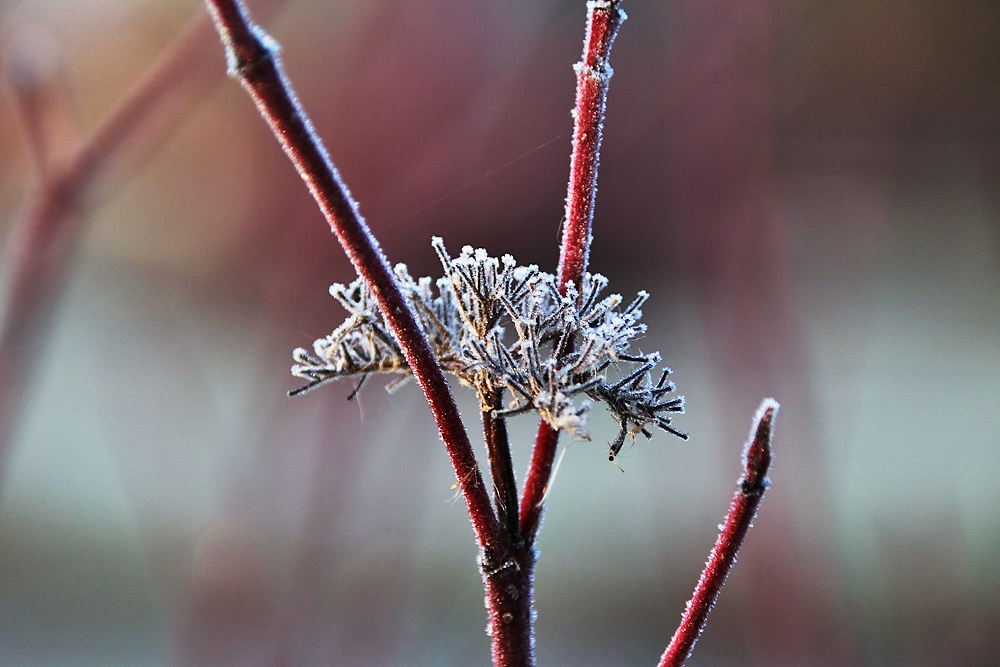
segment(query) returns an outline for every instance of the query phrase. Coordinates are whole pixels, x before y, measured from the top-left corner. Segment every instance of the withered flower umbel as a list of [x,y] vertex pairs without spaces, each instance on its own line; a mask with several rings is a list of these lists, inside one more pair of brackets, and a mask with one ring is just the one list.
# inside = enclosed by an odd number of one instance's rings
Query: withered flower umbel
[[[593,400],[603,401],[621,427],[608,456],[613,461],[629,435],[643,434],[651,438],[650,427],[657,427],[685,439],[687,435],[671,427],[671,416],[684,410],[683,397],[667,398],[676,388],[668,379],[670,368],[662,369],[654,382],[654,369],[661,355],[631,351],[632,342],[647,330],[641,319],[641,307],[649,295],[643,291],[623,309],[621,295],[601,296],[609,280],[600,274],[584,274],[582,290],[571,284],[565,295],[559,295],[556,278],[532,265],[520,267],[510,255],[497,258],[466,245],[458,257],[450,258],[440,237],[431,240],[446,274],[434,281],[427,276],[414,281],[403,263],[395,267],[396,277],[443,369],[476,390],[484,410],[490,410],[489,397],[508,391],[511,399],[504,409],[491,411],[495,419],[534,411],[555,429],[563,429],[578,439],[590,440],[585,417]],[[361,278],[348,285],[334,284],[329,291],[349,312],[349,318],[330,335],[315,341],[313,354],[300,347],[294,351],[293,375],[310,381],[291,395],[303,393],[332,379],[381,373],[399,375],[387,387],[391,392],[410,376],[405,357]]]

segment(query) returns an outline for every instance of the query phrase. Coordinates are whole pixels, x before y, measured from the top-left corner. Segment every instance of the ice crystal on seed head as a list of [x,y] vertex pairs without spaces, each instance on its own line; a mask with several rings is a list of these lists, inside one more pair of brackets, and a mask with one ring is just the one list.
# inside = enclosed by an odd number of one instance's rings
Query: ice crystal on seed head
[[[658,427],[682,438],[688,437],[671,426],[671,415],[683,412],[683,397],[665,398],[675,390],[666,367],[653,382],[653,371],[661,355],[631,351],[632,342],[646,330],[639,321],[647,293],[642,292],[625,308],[620,294],[602,295],[609,281],[600,274],[585,274],[581,287],[570,284],[564,296],[559,293],[557,279],[534,265],[519,266],[511,256],[491,257],[483,250],[465,246],[458,257],[450,258],[440,237],[431,241],[444,269],[444,277],[412,279],[404,264],[394,267],[397,280],[442,368],[477,390],[484,410],[491,410],[496,418],[536,411],[552,428],[565,430],[578,439],[589,439],[586,417],[592,401],[603,401],[621,427],[608,456],[613,461],[629,435],[651,435],[649,428]],[[347,286],[336,284],[329,290],[350,315],[331,335],[315,341],[312,354],[303,348],[295,349],[292,374],[309,382],[291,394],[303,393],[332,379],[382,373],[400,376],[386,387],[392,391],[411,374],[404,356],[368,288],[360,278]],[[493,405],[490,397],[510,392],[507,405]]]

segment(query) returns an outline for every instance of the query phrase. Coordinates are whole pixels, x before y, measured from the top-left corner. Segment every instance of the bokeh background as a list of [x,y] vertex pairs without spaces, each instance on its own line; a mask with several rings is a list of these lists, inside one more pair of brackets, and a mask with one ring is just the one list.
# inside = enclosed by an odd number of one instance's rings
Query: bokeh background
[[[690,665],[996,665],[1000,640],[1000,4],[984,0],[749,0],[627,2],[629,16],[615,44],[591,265],[625,295],[649,289],[644,349],[660,349],[689,405],[678,425],[693,435],[687,443],[662,434],[624,449],[620,471],[605,458],[616,424],[598,408],[592,416],[594,443],[570,443],[547,502],[537,574],[537,653],[540,665],[654,665],[673,630],[731,497],[751,416],[765,395],[780,400],[772,489]],[[301,183],[239,86],[223,77],[222,49],[211,46],[208,79],[88,201],[85,232],[32,371],[29,397],[0,470],[0,663],[13,666],[198,665],[488,665],[488,643],[472,534],[434,425],[414,385],[388,397],[377,377],[350,403],[346,382],[289,400],[291,350],[331,331],[344,315],[326,288],[354,275]],[[416,276],[439,272],[428,239],[441,234],[455,253],[466,243],[554,270],[568,163],[570,116],[585,13],[581,0],[336,0],[253,3],[284,48],[286,69],[391,262],[406,261]],[[201,8],[194,0],[8,0],[0,3],[2,60],[38,57],[55,72],[67,114],[86,136]],[[0,98],[0,217],[6,236],[35,177],[9,86]],[[535,423],[528,416],[512,423],[516,469],[524,471]],[[479,434],[471,395],[457,391],[475,440]]]

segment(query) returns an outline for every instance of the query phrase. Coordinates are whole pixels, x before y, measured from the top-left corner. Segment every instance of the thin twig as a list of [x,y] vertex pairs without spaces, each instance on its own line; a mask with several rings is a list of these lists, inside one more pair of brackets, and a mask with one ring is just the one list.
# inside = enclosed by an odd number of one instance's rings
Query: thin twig
[[459,480],[477,538],[487,560],[503,557],[498,525],[465,429],[447,383],[429,345],[399,288],[377,240],[373,237],[308,118],[294,94],[281,66],[276,42],[251,20],[240,0],[205,0],[225,48],[230,75],[240,80],[309,189],[356,270],[370,288],[399,343],[431,409]]
[[725,581],[736,560],[738,552],[755,516],[760,502],[768,486],[767,474],[771,459],[771,447],[774,419],[779,407],[774,399],[765,399],[758,410],[744,454],[745,471],[732,502],[724,524],[691,599],[687,604],[680,624],[657,667],[680,667],[689,656],[704,626]]
[[559,431],[553,428],[545,421],[540,420],[532,452],[532,456],[522,495],[520,528],[522,536],[528,544],[533,544],[541,520],[542,504],[552,472],[559,435]]
[[[560,291],[563,295],[571,282],[579,288],[587,268],[591,241],[599,158],[607,93],[612,70],[609,63],[611,48],[619,27],[627,16],[620,6],[620,0],[591,0],[587,3],[588,15],[582,60],[575,65],[577,81],[572,152],[558,274]],[[548,485],[560,433],[541,421],[538,430],[522,499],[521,533],[529,543],[533,542],[541,517],[541,500]],[[571,340],[564,353],[573,351]]]
[[512,548],[520,548],[522,541],[519,524],[518,498],[505,419],[492,416],[493,411],[502,408],[502,390],[497,390],[490,396],[481,414],[486,445],[491,466],[491,476],[493,481],[495,501],[502,539]]
[[533,599],[533,573],[536,555],[532,546],[525,541],[520,534],[517,492],[514,476],[505,419],[493,417],[492,412],[502,406],[502,389],[485,395],[482,414],[485,439],[489,456],[502,538],[507,546],[507,557],[501,562],[481,563],[489,621],[488,632],[491,638],[491,653],[494,667],[533,667],[535,663],[532,603]]

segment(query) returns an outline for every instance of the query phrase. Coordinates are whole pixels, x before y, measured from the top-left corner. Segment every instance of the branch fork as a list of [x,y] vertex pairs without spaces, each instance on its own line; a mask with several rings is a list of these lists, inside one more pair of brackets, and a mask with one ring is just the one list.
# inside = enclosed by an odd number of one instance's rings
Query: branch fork
[[[529,667],[534,665],[532,590],[535,557],[534,545],[542,514],[542,502],[551,478],[559,431],[545,421],[540,422],[522,497],[518,501],[502,404],[503,388],[480,386],[481,415],[493,481],[493,505],[439,362],[395,276],[284,75],[274,40],[251,20],[240,0],[205,0],[226,50],[229,73],[243,84],[312,193],[332,229],[376,303],[428,401],[458,479],[481,551],[478,560],[485,587],[493,661],[495,667]],[[590,0],[582,61],[575,66],[577,82],[573,147],[557,278],[559,298],[582,299],[591,239],[602,127],[611,70],[610,51],[618,29],[626,17],[619,0]],[[746,470],[726,523],[682,623],[661,660],[660,667],[679,666],[688,655],[732,564],[767,485],[766,474],[770,458],[770,435],[777,404],[769,399],[761,407],[746,457]],[[573,336],[557,343],[558,364],[574,357]],[[621,427],[631,433],[646,432],[643,424],[624,421]],[[634,391],[649,390],[641,386],[648,369],[636,376]],[[671,390],[661,380],[652,391],[657,396]],[[660,410],[679,405],[668,401],[653,406]],[[324,380],[319,376],[307,376],[315,381],[307,389]],[[297,361],[308,361],[303,350]]]

